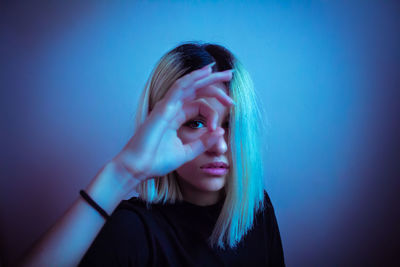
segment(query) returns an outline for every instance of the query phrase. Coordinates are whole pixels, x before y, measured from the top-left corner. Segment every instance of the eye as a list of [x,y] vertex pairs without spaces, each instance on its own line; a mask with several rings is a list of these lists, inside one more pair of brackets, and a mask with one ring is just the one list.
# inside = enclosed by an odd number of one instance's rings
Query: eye
[[[198,126],[199,124],[203,124],[204,126],[205,122],[201,120],[192,120],[190,121],[189,121],[184,125],[189,127],[191,128],[198,129],[198,127],[191,127],[194,126]],[[229,129],[230,126],[229,121],[226,121],[223,125],[223,127]]]
[[[196,125],[200,123],[201,124],[205,124],[205,122],[201,120],[193,120],[188,122],[184,125],[191,127],[189,128],[194,128],[190,126],[195,125]],[[197,129],[196,127],[195,129]]]

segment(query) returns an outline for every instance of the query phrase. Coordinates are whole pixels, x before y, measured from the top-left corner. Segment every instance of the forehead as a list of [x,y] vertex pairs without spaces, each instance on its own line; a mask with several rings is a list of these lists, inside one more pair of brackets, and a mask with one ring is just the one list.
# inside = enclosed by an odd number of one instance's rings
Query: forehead
[[[214,97],[210,97],[206,96],[207,97],[200,97],[202,98],[218,113],[219,117],[220,120],[225,118],[229,116],[229,114],[230,108],[222,104],[218,99]],[[224,91],[224,93],[228,95],[229,97],[229,93],[227,87],[222,83],[217,83],[212,86],[214,86]]]

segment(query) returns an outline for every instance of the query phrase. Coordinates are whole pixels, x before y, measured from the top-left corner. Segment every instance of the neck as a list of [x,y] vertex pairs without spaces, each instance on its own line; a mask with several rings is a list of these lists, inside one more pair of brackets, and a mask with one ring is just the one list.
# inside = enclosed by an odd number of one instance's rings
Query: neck
[[178,181],[178,183],[184,200],[195,205],[200,206],[208,206],[216,204],[221,198],[222,197],[223,189],[222,189],[218,191],[201,191],[195,188],[191,185],[182,180],[183,181],[179,181],[180,179]]

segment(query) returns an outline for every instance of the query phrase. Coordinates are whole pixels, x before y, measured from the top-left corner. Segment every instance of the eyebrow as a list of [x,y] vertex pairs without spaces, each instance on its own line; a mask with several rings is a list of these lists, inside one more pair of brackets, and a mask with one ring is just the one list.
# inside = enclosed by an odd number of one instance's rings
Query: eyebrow
[[[230,114],[229,114],[225,116],[224,120],[229,120],[230,118]],[[206,117],[201,114],[200,115],[199,113],[197,117],[206,118]]]

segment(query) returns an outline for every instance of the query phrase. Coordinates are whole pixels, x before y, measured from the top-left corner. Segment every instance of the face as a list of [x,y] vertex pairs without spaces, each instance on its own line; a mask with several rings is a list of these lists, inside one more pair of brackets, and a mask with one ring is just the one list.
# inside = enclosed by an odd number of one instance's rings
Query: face
[[[176,171],[178,175],[178,182],[185,200],[202,206],[215,204],[219,199],[221,191],[224,187],[229,172],[223,175],[212,175],[204,172],[200,167],[205,164],[217,161],[221,161],[230,166],[230,153],[228,140],[229,128],[229,108],[225,106],[213,97],[206,97],[202,98],[218,113],[218,126],[224,128],[225,132],[223,136],[220,136],[217,142],[210,148],[193,160],[179,167]],[[208,131],[207,129],[206,118],[199,114],[198,116],[184,123],[178,131],[178,136],[184,144],[191,142],[195,140]],[[228,95],[228,90],[223,83],[214,85],[224,90]]]

